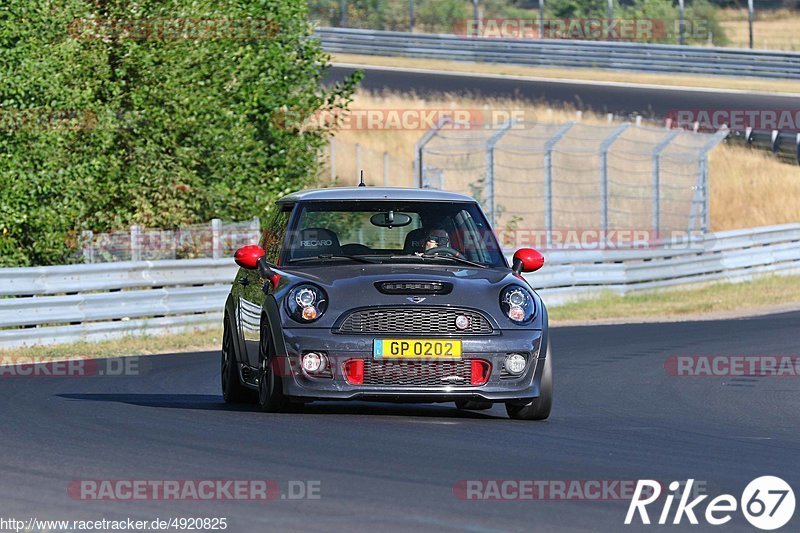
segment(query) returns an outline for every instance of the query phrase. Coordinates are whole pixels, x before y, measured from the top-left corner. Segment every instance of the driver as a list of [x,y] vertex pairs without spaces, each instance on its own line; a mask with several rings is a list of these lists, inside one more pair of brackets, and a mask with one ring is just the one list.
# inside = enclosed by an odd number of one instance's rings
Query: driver
[[446,230],[442,228],[436,228],[429,231],[425,241],[424,250],[425,251],[441,247],[450,247],[450,238]]

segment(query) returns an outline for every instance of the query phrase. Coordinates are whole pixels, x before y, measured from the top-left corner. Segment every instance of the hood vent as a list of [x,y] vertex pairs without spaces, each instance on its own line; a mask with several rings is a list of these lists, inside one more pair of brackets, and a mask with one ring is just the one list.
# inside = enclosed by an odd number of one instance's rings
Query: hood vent
[[375,283],[376,288],[381,292],[385,294],[408,295],[416,295],[420,294],[433,295],[445,295],[451,292],[453,287],[451,283],[435,281],[386,281]]

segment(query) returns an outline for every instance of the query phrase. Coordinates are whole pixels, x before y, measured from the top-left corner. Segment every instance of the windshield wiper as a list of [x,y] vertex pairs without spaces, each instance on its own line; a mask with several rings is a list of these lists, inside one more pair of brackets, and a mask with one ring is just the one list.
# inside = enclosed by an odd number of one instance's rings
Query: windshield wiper
[[403,255],[397,255],[391,256],[391,259],[419,258],[423,260],[428,259],[449,259],[464,264],[480,268],[488,268],[488,266],[480,263],[451,255],[440,254],[428,255],[407,254]]
[[302,258],[298,258],[289,260],[289,263],[297,263],[314,261],[325,260],[334,260],[345,259],[363,263],[375,264],[379,262],[362,256],[347,255],[319,254],[321,255]]

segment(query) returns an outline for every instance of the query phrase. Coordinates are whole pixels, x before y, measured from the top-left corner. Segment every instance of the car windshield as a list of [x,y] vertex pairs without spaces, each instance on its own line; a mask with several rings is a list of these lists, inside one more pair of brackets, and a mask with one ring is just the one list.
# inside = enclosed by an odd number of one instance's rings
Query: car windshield
[[507,266],[494,234],[476,203],[454,202],[331,201],[302,203],[297,206],[292,226],[285,241],[283,263],[309,264],[345,260],[391,263],[445,263],[491,267]]

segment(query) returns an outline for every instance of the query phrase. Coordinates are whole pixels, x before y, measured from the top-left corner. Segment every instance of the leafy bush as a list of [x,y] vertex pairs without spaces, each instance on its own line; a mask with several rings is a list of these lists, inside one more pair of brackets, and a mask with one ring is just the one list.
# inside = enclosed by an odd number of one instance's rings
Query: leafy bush
[[[320,152],[332,132],[327,128],[305,129],[275,119],[288,110],[301,118],[319,109],[346,108],[359,75],[327,90],[319,89],[329,61],[316,40],[310,38],[306,0],[261,0],[253,3],[234,0],[141,0],[137,2],[78,0],[5,0],[0,8],[0,227],[0,266],[65,263],[76,259],[75,249],[80,230],[114,230],[133,224],[168,228],[217,218],[242,220],[263,213],[277,196],[303,187],[317,176]],[[201,38],[163,38],[130,32],[100,34],[83,31],[94,20],[114,21],[171,20],[178,19],[232,20],[242,28],[251,28],[250,33],[200,33]],[[259,30],[258,19],[270,19],[278,24],[277,32]]]

